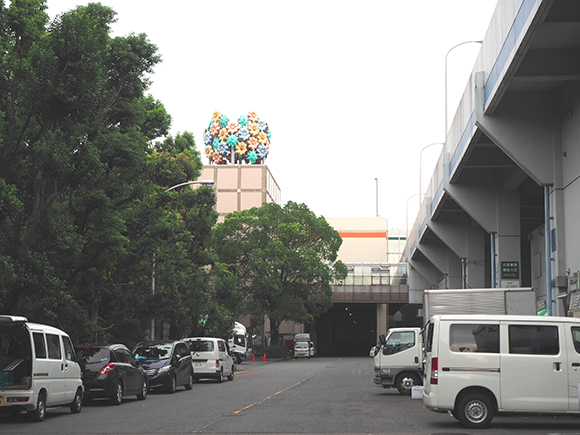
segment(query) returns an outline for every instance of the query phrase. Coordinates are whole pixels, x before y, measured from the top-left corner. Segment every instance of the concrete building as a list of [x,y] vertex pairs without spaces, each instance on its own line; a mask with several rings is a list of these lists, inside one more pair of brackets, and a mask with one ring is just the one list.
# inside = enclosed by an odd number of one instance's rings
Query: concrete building
[[568,292],[576,289],[580,258],[580,131],[578,116],[580,108],[580,4],[572,0],[499,0],[476,62],[448,132],[442,152],[426,191],[422,205],[408,238],[405,257],[409,264],[409,301],[420,305],[423,288],[442,288],[536,287],[538,308],[546,307],[549,314],[566,315],[580,307],[571,306]]

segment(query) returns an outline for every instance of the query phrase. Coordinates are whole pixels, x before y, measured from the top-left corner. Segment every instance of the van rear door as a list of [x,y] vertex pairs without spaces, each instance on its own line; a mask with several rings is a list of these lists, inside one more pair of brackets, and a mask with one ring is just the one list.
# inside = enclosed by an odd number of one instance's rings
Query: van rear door
[[572,411],[580,411],[580,403],[579,399],[580,393],[580,326],[574,326],[568,325],[566,326],[569,339],[567,340],[568,360],[568,388],[569,410]]
[[567,354],[564,325],[560,323],[544,323],[521,322],[513,321],[502,321],[500,329],[503,344],[507,348],[502,348],[501,357],[501,400],[500,407],[507,411],[550,412],[564,412],[568,410],[568,381]]

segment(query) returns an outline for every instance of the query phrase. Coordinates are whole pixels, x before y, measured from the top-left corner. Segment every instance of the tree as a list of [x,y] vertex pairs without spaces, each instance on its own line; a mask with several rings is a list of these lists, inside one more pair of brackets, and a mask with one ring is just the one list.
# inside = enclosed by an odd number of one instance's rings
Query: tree
[[289,202],[283,207],[274,203],[264,203],[261,207],[233,213],[227,216],[224,222],[217,225],[212,234],[212,247],[216,252],[220,262],[233,265],[234,273],[238,276],[239,292],[247,312],[256,317],[267,315],[270,321],[272,343],[277,344],[279,326],[285,320],[308,324],[318,315],[328,310],[332,304],[332,294],[331,283],[343,281],[347,274],[346,266],[336,256],[342,241],[338,232],[331,227],[323,217],[318,217],[303,204]]

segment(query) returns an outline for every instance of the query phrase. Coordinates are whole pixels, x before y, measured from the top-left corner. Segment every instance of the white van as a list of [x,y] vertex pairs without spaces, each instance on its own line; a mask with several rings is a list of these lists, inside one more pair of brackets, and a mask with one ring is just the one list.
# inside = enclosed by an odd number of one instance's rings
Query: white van
[[66,405],[70,407],[72,413],[81,412],[83,390],[80,365],[75,361],[75,353],[69,336],[61,330],[50,326],[28,322],[27,318],[18,316],[0,315],[0,411],[17,414],[26,409],[34,421],[40,421],[44,419],[47,407]]
[[234,364],[232,354],[226,341],[220,338],[206,337],[194,337],[181,339],[189,345],[192,357],[193,375],[195,380],[206,378],[210,378],[215,379],[218,383],[222,382],[223,377],[227,375],[228,380],[234,380]]
[[423,402],[429,408],[436,411],[448,411],[468,428],[481,428],[489,426],[495,414],[500,412],[558,414],[580,414],[580,319],[563,317],[548,317],[513,315],[437,315],[432,317],[425,329],[425,364]]

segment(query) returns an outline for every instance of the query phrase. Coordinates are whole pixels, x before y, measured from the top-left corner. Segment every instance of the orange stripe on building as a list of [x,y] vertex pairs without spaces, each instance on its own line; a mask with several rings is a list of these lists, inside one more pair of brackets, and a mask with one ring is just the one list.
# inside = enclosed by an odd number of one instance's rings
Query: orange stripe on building
[[387,237],[387,233],[385,232],[339,232],[339,235],[343,238],[385,238]]

